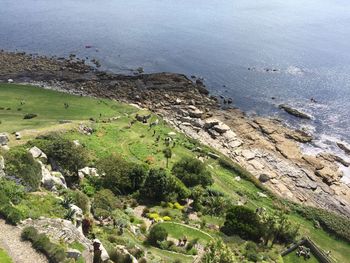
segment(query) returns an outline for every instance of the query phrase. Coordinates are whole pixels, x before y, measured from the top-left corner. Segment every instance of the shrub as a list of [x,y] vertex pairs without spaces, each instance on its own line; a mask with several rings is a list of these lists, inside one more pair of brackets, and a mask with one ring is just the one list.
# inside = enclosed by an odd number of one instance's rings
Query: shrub
[[[1,206],[2,200],[2,199],[6,197],[6,202],[7,204],[9,200],[10,201],[15,205],[19,204],[21,200],[25,197],[25,192],[23,186],[20,185],[15,183],[14,181],[8,180],[4,178],[0,178],[0,206]],[[3,196],[2,198],[1,196],[2,194]]]
[[174,164],[173,168],[172,169],[172,173],[178,178],[188,187],[193,187],[197,185],[207,186],[212,184],[213,180],[211,174],[204,164],[200,161],[194,158],[182,158],[181,160]]
[[0,208],[0,215],[4,217],[8,223],[15,225],[19,223],[23,218],[23,214],[18,209],[14,207],[10,204],[8,204],[1,207]]
[[111,190],[116,194],[125,194],[133,192],[139,190],[143,184],[147,174],[147,170],[144,166],[136,164],[132,164],[126,161],[118,155],[114,154],[100,160],[97,164],[98,169],[106,174],[103,178],[103,186]]
[[41,167],[39,163],[35,161],[31,154],[27,152],[24,148],[14,148],[5,154],[5,158],[6,164],[5,171],[8,176],[13,177],[19,179],[22,184],[27,187],[29,191],[33,191],[37,190],[40,184],[42,176],[41,173]]
[[258,241],[262,234],[262,227],[261,227],[258,215],[251,209],[247,207],[241,206],[234,206],[227,211],[225,222],[224,225],[221,229],[221,231],[228,235],[238,235],[242,238],[250,240]]
[[27,113],[29,114],[25,114],[23,118],[24,119],[31,119],[36,117],[39,115],[32,113]]
[[92,205],[93,212],[96,217],[101,217],[106,218],[110,215],[112,211],[119,207],[121,207],[121,203],[120,202],[116,197],[111,190],[107,189],[102,189],[104,190],[101,190],[95,194],[94,199]]
[[179,179],[172,175],[167,173],[164,169],[151,169],[147,177],[141,190],[141,195],[150,199],[160,201],[174,201],[178,199],[184,199],[189,196],[189,191],[183,183]]
[[51,242],[49,238],[44,234],[39,234],[37,230],[33,227],[27,227],[23,229],[21,236],[23,240],[27,240],[31,242],[33,247],[37,250],[41,252],[46,255],[50,262],[55,263],[59,263],[63,262],[66,258],[66,254],[64,249],[59,245]]
[[165,216],[161,219],[163,219],[163,221],[171,221],[171,217],[167,216]]
[[205,253],[202,258],[201,261],[203,263],[209,263],[207,262],[214,263],[235,263],[237,262],[233,252],[231,250],[222,240],[214,240],[209,243],[205,249]]
[[159,246],[159,243],[166,240],[168,236],[168,234],[165,228],[160,225],[156,225],[152,227],[148,236],[148,239],[147,239],[150,244],[155,246]]

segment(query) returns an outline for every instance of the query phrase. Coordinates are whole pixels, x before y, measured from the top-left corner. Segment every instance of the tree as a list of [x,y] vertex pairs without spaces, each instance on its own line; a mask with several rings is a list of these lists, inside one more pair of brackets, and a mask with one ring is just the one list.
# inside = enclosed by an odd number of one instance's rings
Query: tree
[[168,148],[165,148],[163,152],[164,156],[166,159],[166,168],[168,168],[168,162],[171,157],[172,157],[172,153],[171,149],[167,147]]
[[109,189],[116,195],[120,194],[124,194],[128,192],[132,188],[131,183],[128,176],[128,173],[130,169],[130,164],[118,155],[114,154],[104,158],[100,159],[97,164],[97,168],[105,174],[103,178],[103,183],[102,183],[104,187]]
[[205,187],[212,184],[213,180],[211,174],[204,164],[200,161],[194,158],[190,158],[186,157],[187,158],[182,158],[179,162],[175,163],[172,169],[172,173],[178,178],[188,187],[193,187],[197,185],[201,185]]
[[167,238],[168,234],[165,228],[162,226],[158,224],[152,227],[148,236],[148,241],[151,245],[158,246],[159,244],[159,242],[165,241]]
[[262,235],[263,229],[258,216],[255,211],[247,207],[243,206],[234,206],[227,211],[225,222],[224,225],[221,229],[221,231],[228,235],[238,235],[242,238],[249,240],[258,241]]
[[185,187],[183,183],[174,176],[168,173],[163,169],[150,169],[149,173],[141,190],[142,195],[148,198],[159,201],[161,200],[168,201],[176,201],[178,198],[183,199],[189,197],[189,190]]
[[239,261],[236,261],[234,254],[228,246],[224,244],[222,240],[212,240],[205,249],[205,253],[202,258],[200,263],[236,263]]
[[102,178],[103,182],[102,183],[104,187],[112,190],[116,195],[121,194],[127,194],[139,190],[142,186],[147,175],[147,170],[145,166],[128,162],[118,155],[114,154],[100,160],[97,164],[97,168],[106,175]]

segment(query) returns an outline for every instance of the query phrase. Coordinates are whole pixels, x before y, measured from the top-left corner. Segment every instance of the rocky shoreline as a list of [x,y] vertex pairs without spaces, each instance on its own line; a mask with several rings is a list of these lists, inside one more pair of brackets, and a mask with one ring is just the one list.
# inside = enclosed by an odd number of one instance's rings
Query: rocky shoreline
[[349,186],[340,181],[343,174],[339,166],[350,166],[347,162],[341,158],[330,153],[321,153],[316,156],[303,155],[299,144],[310,142],[313,138],[304,132],[293,130],[284,126],[280,121],[266,118],[254,117],[248,117],[238,109],[230,109],[222,110],[216,98],[210,97],[202,82],[188,79],[185,75],[169,73],[141,74],[130,76],[114,74],[99,71],[94,67],[73,56],[67,59],[62,59],[34,56],[23,53],[12,53],[0,51],[0,82],[30,83],[57,90],[86,96],[104,97],[138,105],[147,108],[160,115],[176,129],[195,139],[218,150],[245,168],[258,178],[270,189],[279,196],[296,202],[323,208],[339,213],[350,218],[350,195]]

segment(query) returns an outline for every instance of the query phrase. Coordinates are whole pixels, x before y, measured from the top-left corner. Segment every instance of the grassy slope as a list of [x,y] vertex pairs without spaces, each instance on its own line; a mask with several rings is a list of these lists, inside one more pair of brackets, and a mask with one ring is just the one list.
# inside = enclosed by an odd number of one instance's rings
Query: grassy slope
[[[133,111],[132,107],[119,104],[110,100],[100,99],[95,99],[87,97],[74,96],[64,93],[49,90],[45,90],[30,86],[6,84],[0,84],[0,108],[5,108],[0,111],[0,119],[2,123],[0,125],[0,132],[12,132],[27,129],[35,129],[56,124],[61,120],[86,120],[90,118],[99,118],[101,112],[103,117],[112,116],[121,111]],[[30,120],[24,120],[23,116],[28,113],[34,113],[39,116]],[[68,103],[69,108],[65,110],[64,103]],[[25,105],[20,105],[22,100]]]
[[[111,153],[118,153],[133,161],[144,162],[149,156],[155,160],[153,166],[160,166],[165,167],[165,161],[162,151],[165,147],[164,139],[172,129],[162,122],[155,128],[157,136],[153,136],[153,130],[149,130],[148,126],[137,122],[129,130],[127,127],[137,110],[126,105],[122,105],[115,102],[89,98],[84,98],[26,86],[6,85],[0,85],[0,100],[3,106],[15,108],[21,98],[26,98],[26,105],[22,108],[29,107],[19,115],[16,110],[12,110],[5,114],[0,109],[0,118],[2,122],[0,126],[0,131],[11,131],[29,128],[49,127],[57,124],[58,120],[64,119],[75,120],[86,120],[90,117],[98,118],[101,112],[103,117],[112,116],[120,116],[120,118],[110,123],[101,123],[93,124],[96,131],[92,136],[86,136],[74,131],[69,132],[65,135],[71,139],[77,139],[93,152],[97,158],[105,156]],[[273,209],[273,201],[270,197],[262,198],[256,194],[260,191],[252,183],[242,179],[238,182],[234,179],[236,175],[218,165],[217,161],[211,159],[206,162],[212,167],[215,183],[213,187],[224,192],[235,201],[245,199],[248,205],[254,208],[261,206],[267,207],[269,211]],[[303,235],[308,235],[325,250],[331,250],[333,255],[340,262],[346,262],[350,253],[350,248],[349,244],[335,239],[323,231],[315,229],[310,222],[296,215],[290,215],[291,219],[301,225],[301,231]],[[194,155],[189,146],[193,146],[193,142],[189,140],[182,134],[177,134],[175,138],[176,146],[172,148],[173,156],[170,161],[169,170],[172,164],[184,156]],[[25,121],[21,117],[25,111],[39,113],[39,118]],[[63,105],[67,101],[71,106],[66,110]],[[160,134],[161,140],[157,143],[155,138]],[[165,254],[157,249],[153,249],[155,253]],[[219,218],[213,221],[222,222]],[[152,119],[157,118],[153,115]]]
[[6,252],[6,251],[1,248],[0,249],[0,262],[3,263],[11,263],[13,262]]

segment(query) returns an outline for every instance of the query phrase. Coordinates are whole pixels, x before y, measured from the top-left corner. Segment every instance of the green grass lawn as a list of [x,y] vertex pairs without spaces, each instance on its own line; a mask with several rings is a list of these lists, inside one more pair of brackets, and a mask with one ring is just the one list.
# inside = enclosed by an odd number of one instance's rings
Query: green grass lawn
[[295,252],[294,250],[293,252],[292,252],[285,256],[283,258],[284,263],[320,263],[314,255],[311,255],[310,259],[305,259],[302,257],[298,257]]
[[202,231],[189,226],[172,222],[164,222],[158,224],[160,225],[166,229],[170,237],[178,239],[183,237],[186,236],[189,241],[193,240],[194,239],[198,239],[200,243],[205,244],[207,244],[212,238],[210,235]]
[[0,262],[3,263],[11,263],[13,262],[7,253],[4,249],[0,248]]
[[[69,94],[55,91],[41,89],[36,87],[26,85],[6,84],[0,84],[0,132],[9,132],[20,131],[26,129],[36,129],[56,124],[60,121],[65,120],[77,121],[78,120],[87,120],[90,118],[100,119],[100,114],[104,117],[110,117],[125,113],[130,113],[135,111],[136,109],[130,106],[105,99],[98,99],[87,97],[74,96]],[[39,115],[35,118],[26,120],[22,119],[26,113],[33,113]],[[70,106],[66,109],[64,105],[66,102]]]

